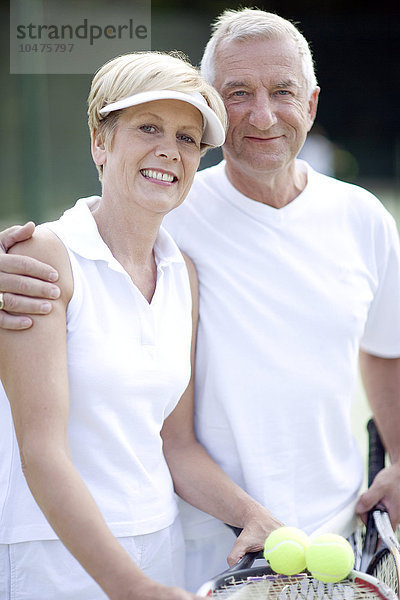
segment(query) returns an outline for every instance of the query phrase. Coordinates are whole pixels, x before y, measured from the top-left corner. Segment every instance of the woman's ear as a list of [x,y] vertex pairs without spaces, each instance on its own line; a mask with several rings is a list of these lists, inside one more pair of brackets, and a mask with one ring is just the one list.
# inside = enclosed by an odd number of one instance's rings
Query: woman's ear
[[95,164],[99,166],[104,165],[106,158],[106,151],[105,146],[103,141],[101,141],[96,131],[92,131],[91,136],[91,151],[93,159]]

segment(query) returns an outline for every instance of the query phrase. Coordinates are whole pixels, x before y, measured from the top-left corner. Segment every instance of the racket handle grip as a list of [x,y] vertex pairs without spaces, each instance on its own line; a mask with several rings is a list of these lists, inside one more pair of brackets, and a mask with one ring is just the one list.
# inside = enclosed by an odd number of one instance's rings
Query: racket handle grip
[[368,472],[368,486],[371,486],[378,472],[384,468],[385,464],[385,449],[380,438],[376,425],[372,417],[368,422],[367,427],[369,439],[369,449]]
[[241,534],[243,530],[243,529],[238,527],[232,526],[234,525],[230,525],[226,523],[224,524],[233,531],[237,538]]
[[263,558],[263,553],[260,549],[260,551],[246,553],[237,563],[230,568],[227,572],[231,573],[245,569],[251,568],[256,559]]

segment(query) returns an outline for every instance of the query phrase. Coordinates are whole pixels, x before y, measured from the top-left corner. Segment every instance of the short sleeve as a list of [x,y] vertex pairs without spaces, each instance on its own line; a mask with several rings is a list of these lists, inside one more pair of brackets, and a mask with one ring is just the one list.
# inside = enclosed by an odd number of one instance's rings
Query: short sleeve
[[388,221],[383,242],[377,245],[376,251],[378,267],[378,284],[375,295],[370,307],[366,324],[360,344],[361,349],[368,353],[386,358],[395,358],[400,357],[400,248],[398,231],[394,220],[391,216]]

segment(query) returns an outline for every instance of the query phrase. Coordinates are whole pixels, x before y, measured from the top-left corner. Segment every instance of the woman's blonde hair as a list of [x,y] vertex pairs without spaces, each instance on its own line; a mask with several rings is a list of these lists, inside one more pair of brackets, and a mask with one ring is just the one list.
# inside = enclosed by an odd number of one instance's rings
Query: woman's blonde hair
[[[218,116],[226,131],[227,125],[227,116],[222,100],[216,91],[200,74],[199,70],[192,65],[184,54],[178,52],[168,53],[152,51],[124,54],[113,59],[104,64],[94,75],[88,99],[88,122],[90,133],[95,133],[106,148],[111,148],[114,133],[121,111],[114,111],[103,117],[99,111],[106,105],[137,93],[156,90],[172,90],[182,92],[199,92]],[[201,143],[201,155],[205,154],[209,146]],[[100,180],[102,173],[102,167],[98,166]]]

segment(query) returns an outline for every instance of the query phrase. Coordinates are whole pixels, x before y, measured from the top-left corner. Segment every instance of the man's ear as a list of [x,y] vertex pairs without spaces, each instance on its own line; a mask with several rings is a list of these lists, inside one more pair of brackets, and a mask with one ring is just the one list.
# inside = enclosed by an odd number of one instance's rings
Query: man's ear
[[318,101],[320,91],[320,87],[316,87],[312,93],[310,98],[308,102],[308,112],[309,126],[308,131],[310,131],[314,122],[316,115],[317,111]]
[[103,141],[101,141],[96,131],[92,131],[91,136],[91,151],[93,159],[95,164],[99,166],[104,165],[106,158],[106,151],[105,146]]

